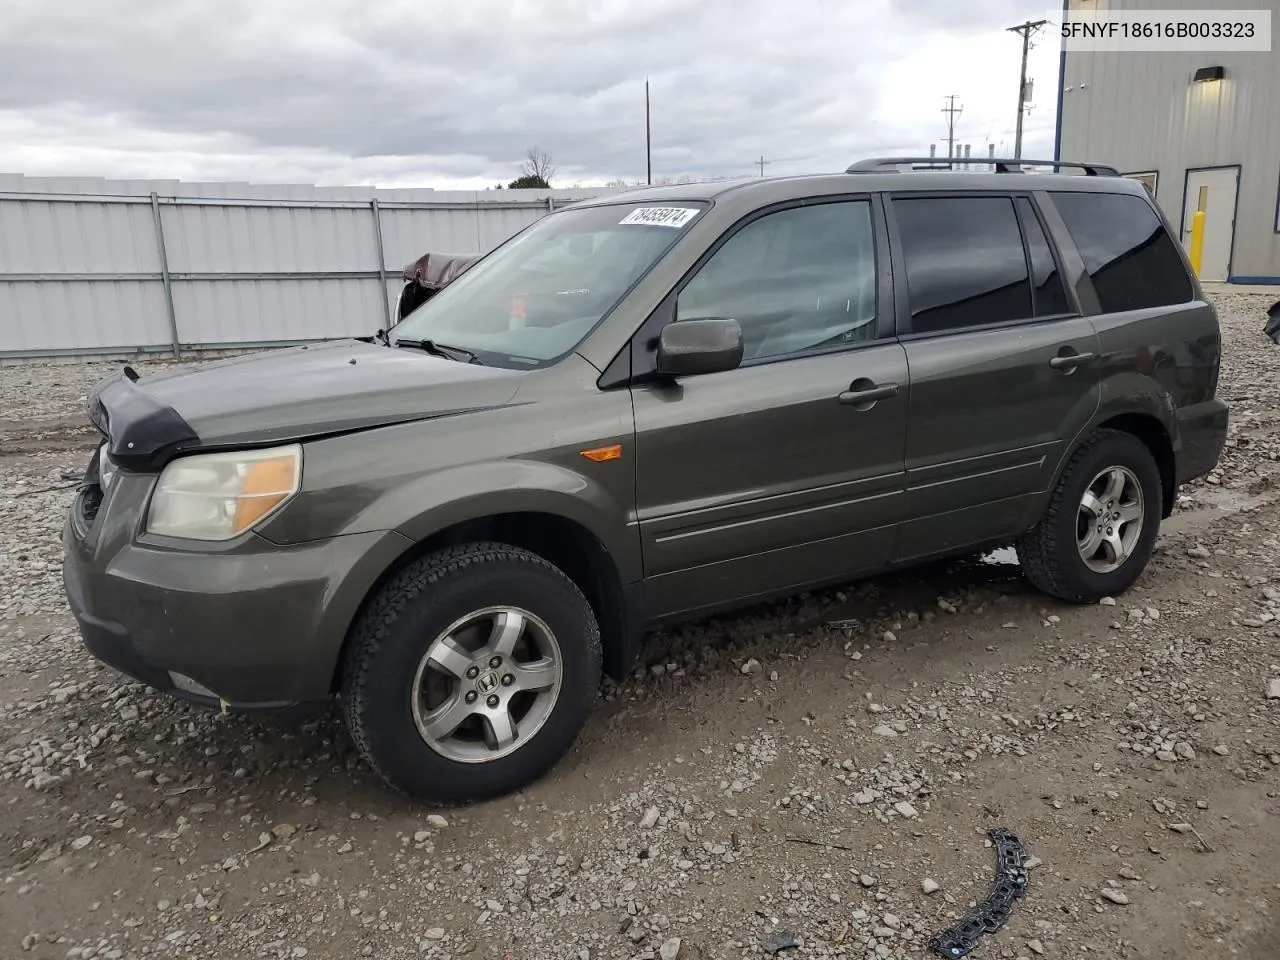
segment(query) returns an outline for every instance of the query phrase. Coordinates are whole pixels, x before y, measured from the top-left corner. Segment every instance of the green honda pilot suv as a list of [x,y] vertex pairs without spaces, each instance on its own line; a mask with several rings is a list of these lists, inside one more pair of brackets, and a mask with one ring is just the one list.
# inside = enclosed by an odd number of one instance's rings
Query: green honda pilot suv
[[447,804],[497,796],[538,779],[570,749],[589,715],[602,675],[627,676],[646,630],[943,556],[1013,544],[1027,581],[1064,602],[1088,602],[1126,591],[1142,573],[1180,485],[1213,469],[1224,443],[1229,411],[1218,395],[1220,324],[1163,217],[1141,184],[1101,165],[981,160],[984,171],[920,170],[909,159],[859,161],[844,173],[644,189],[583,202],[548,215],[490,252],[383,336],[280,349],[140,379],[130,368],[94,389],[87,413],[103,436],[65,526],[65,588],[87,648],[99,659],[161,691],[230,711],[338,697],[360,752],[389,784],[413,798]]

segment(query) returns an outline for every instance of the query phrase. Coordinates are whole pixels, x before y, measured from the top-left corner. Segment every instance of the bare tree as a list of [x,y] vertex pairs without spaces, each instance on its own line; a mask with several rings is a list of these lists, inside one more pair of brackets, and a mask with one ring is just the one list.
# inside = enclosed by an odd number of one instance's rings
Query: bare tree
[[523,177],[539,179],[549,185],[557,172],[557,168],[553,164],[553,157],[548,153],[535,146],[526,151],[526,158],[521,168],[521,173]]

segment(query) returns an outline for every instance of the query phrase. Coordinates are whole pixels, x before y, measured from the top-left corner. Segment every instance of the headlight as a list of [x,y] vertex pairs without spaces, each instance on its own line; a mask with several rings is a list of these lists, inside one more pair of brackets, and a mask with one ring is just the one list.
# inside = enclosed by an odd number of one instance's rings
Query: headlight
[[151,533],[196,540],[228,540],[246,531],[276,511],[299,490],[302,456],[301,447],[295,445],[261,450],[187,456],[171,462],[162,473],[151,501],[146,529]]

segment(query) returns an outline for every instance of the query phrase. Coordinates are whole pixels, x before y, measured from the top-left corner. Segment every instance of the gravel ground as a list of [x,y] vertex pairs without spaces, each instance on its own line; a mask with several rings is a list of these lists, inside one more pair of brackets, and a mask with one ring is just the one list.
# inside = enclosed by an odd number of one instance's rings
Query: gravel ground
[[[925,956],[925,941],[986,894],[995,866],[986,831],[1012,828],[1033,856],[1029,890],[1002,931],[982,941],[974,957],[1280,958],[1280,515],[1275,480],[1280,468],[1280,350],[1261,334],[1268,298],[1219,295],[1227,341],[1222,392],[1233,404],[1232,438],[1217,473],[1183,490],[1147,576],[1119,602],[1083,608],[1053,604],[1023,585],[1008,554],[864,582],[654,637],[634,678],[607,686],[583,741],[549,777],[516,797],[439,813],[407,804],[378,785],[329,709],[276,717],[223,716],[159,696],[95,663],[81,648],[61,595],[59,531],[72,494],[61,474],[82,468],[92,443],[81,414],[84,392],[116,365],[8,367],[0,381],[0,958],[455,958],[537,960],[763,957],[888,958]],[[166,364],[138,363],[143,375]]]

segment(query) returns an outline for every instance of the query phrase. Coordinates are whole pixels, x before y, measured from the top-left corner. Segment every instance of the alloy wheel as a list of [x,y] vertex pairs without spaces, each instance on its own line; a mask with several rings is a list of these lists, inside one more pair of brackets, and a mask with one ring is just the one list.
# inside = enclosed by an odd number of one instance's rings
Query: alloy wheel
[[1132,555],[1142,535],[1145,507],[1143,489],[1135,473],[1125,466],[1112,466],[1100,471],[1086,489],[1080,503],[1077,520],[1077,545],[1081,559],[1091,571],[1101,574],[1111,573],[1120,568]]
[[431,641],[417,667],[411,691],[411,709],[419,734],[432,749],[453,761],[481,764],[513,753],[537,733],[551,713],[560,691],[563,675],[560,647],[547,624],[528,610],[505,606],[480,609],[458,619]]

